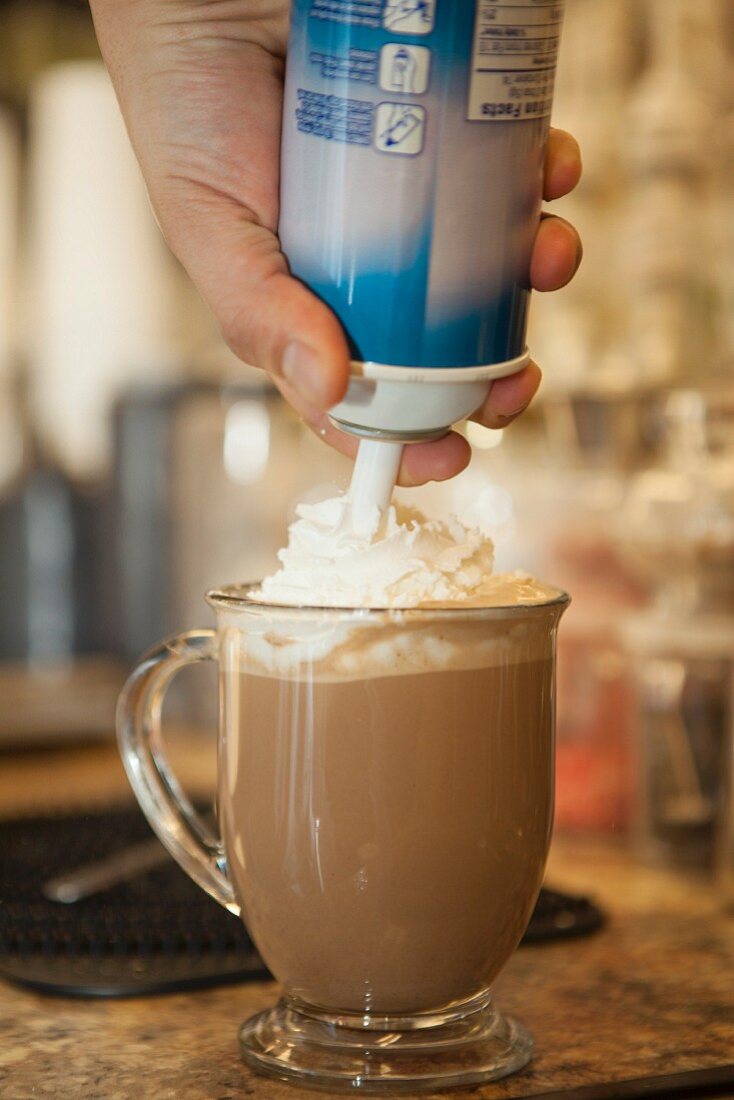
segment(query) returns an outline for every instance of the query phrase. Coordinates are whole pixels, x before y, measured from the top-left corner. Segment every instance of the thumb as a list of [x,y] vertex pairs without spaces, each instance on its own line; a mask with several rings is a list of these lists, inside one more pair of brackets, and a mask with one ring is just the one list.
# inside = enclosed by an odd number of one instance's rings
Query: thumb
[[256,221],[245,207],[217,196],[206,211],[188,209],[184,227],[178,218],[171,244],[216,317],[228,345],[240,359],[271,374],[276,381],[281,381],[312,410],[325,410],[338,402],[345,394],[349,377],[349,349],[342,326],[327,306],[290,274],[276,235]]

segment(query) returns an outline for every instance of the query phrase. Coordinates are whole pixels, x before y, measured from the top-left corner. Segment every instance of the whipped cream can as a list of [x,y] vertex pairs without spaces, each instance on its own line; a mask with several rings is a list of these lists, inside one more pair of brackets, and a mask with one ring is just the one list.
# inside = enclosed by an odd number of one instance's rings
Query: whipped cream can
[[[291,270],[334,310],[348,335],[357,383],[351,408],[334,413],[346,427],[381,428],[349,420],[359,406],[358,420],[380,419],[381,414],[364,389],[364,381],[484,382],[463,400],[480,402],[490,379],[514,372],[527,362],[526,329],[529,295],[528,267],[541,206],[544,150],[548,132],[563,11],[563,0],[293,0],[284,105],[280,237]],[[384,394],[396,429],[427,431],[408,410],[416,395],[395,415],[396,392],[387,387]],[[447,411],[426,414],[447,424],[458,418],[445,388],[440,403]]]

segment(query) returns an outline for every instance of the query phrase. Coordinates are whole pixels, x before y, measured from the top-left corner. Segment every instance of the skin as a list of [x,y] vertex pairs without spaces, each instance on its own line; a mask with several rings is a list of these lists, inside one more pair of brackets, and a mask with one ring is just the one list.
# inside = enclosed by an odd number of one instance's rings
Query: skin
[[[350,353],[340,324],[326,306],[290,275],[277,238],[280,125],[289,4],[286,0],[90,0],[97,33],[163,234],[218,320],[229,347],[244,361],[269,371],[279,389],[315,432],[342,453],[355,456],[357,441],[330,426],[325,412],[343,397],[348,383]],[[559,217],[543,215],[538,231],[529,275],[534,289],[546,293],[569,283],[581,262],[582,248],[576,229]],[[470,462],[468,441],[453,431],[440,441],[407,447],[400,475],[401,484],[412,485],[453,477]],[[533,362],[519,374],[496,382],[474,420],[490,428],[505,427],[529,405],[541,382],[540,368]],[[575,138],[561,130],[551,131],[545,167],[544,198],[550,202],[574,189],[581,175],[581,158]]]

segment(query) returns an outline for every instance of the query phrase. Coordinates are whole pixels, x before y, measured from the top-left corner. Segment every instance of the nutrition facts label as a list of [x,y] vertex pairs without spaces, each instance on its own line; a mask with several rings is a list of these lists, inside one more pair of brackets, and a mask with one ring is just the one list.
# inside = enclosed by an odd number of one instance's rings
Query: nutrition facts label
[[558,0],[477,0],[472,63],[467,118],[473,121],[508,121],[546,117],[550,114],[556,65],[563,14],[563,3]]

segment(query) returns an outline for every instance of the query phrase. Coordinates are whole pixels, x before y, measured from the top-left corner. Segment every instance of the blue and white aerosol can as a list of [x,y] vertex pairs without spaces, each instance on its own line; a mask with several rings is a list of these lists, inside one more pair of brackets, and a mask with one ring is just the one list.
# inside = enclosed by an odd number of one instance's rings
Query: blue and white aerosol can
[[562,0],[293,0],[284,107],[280,238],[292,271],[335,311],[349,338],[353,362],[348,395],[330,414],[338,427],[362,436],[408,442],[438,437],[481,404],[493,380],[525,366],[530,257],[541,208],[543,169],[564,4]]

